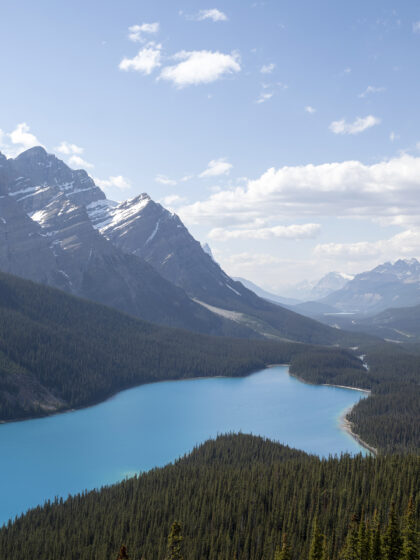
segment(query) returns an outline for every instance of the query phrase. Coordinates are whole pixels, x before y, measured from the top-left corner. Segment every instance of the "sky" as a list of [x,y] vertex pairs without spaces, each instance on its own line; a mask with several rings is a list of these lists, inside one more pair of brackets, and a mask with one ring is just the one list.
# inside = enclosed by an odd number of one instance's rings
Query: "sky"
[[75,168],[85,168],[112,200],[124,200],[145,192],[179,215],[196,238],[209,244],[217,260],[230,275],[244,277],[280,294],[289,295],[302,280],[316,280],[331,270],[355,274],[389,260],[420,256],[420,5],[417,1],[249,0],[193,1],[171,0],[86,0],[2,2],[0,24],[0,151],[11,157],[34,145],[42,145]]

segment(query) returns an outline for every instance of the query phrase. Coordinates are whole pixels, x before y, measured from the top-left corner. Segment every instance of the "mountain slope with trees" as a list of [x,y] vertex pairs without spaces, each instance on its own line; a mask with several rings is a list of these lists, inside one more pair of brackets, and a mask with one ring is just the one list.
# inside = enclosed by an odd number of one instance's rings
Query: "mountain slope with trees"
[[[4,420],[24,417],[93,404],[123,389],[144,383],[166,380],[205,376],[242,376],[262,368],[271,363],[289,363],[298,354],[314,351],[312,346],[300,344],[274,341],[251,341],[209,336],[151,324],[100,305],[71,296],[63,292],[8,275],[0,273],[0,419]],[[324,350],[336,364],[340,363],[343,369],[362,369],[361,363],[351,352],[335,348]]]
[[[323,460],[258,437],[246,435],[229,435],[207,442],[174,464],[132,478],[113,486],[38,507],[0,530],[0,552],[7,560],[32,560],[37,557],[46,560],[100,560],[116,558],[122,543],[126,546],[131,560],[168,558],[167,536],[174,520],[179,521],[176,533],[179,537],[181,526],[183,556],[184,560],[232,560],[272,560],[286,535],[290,549],[290,560],[315,560],[360,559],[360,556],[340,556],[343,548],[350,553],[355,527],[360,531],[367,519],[379,524],[384,534],[382,560],[414,560],[412,556],[388,555],[389,546],[400,543],[401,533],[411,528],[411,539],[404,538],[412,547],[417,546],[420,516],[419,485],[420,458],[416,456],[352,457],[347,455]],[[401,527],[399,520],[406,517],[411,495],[414,500],[411,508],[411,525]],[[324,554],[321,535],[326,535]],[[314,535],[315,519],[318,535]]]

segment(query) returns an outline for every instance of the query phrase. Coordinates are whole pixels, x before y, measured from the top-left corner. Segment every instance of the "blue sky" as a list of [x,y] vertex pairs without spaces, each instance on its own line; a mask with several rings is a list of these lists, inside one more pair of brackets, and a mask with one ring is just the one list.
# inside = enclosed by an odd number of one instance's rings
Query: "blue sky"
[[412,1],[336,2],[332,1],[226,0],[214,4],[198,1],[70,1],[25,1],[4,3],[0,23],[1,80],[0,97],[0,149],[10,156],[38,142],[75,167],[85,167],[112,199],[123,200],[144,191],[179,213],[199,241],[207,241],[226,270],[281,292],[303,278],[314,279],[331,270],[359,272],[386,260],[420,255],[420,112],[418,108],[420,77],[420,4]]

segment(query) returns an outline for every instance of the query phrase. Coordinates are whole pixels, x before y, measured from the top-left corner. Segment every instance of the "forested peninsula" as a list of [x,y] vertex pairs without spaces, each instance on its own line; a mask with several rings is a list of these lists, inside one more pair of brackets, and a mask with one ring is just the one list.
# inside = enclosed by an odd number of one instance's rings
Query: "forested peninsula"
[[[361,560],[418,560],[420,460],[418,455],[366,457],[344,455],[340,457],[321,459],[258,437],[240,434],[223,436],[205,443],[183,458],[168,466],[145,473],[110,487],[46,504],[32,510],[0,530],[0,549],[4,557],[13,560],[75,560],[116,560],[121,544],[126,546],[131,560],[174,558],[220,560],[273,560],[278,557],[293,560]],[[182,525],[182,556],[167,556],[167,535],[175,519]],[[280,556],[285,538],[289,556]],[[411,497],[411,521],[406,521]],[[359,541],[365,553],[360,557]]]

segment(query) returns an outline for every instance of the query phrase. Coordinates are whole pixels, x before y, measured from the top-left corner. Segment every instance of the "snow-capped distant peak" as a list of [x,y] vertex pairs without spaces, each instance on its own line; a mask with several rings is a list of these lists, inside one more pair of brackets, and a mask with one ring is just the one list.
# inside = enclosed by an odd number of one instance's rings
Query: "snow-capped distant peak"
[[338,272],[337,275],[346,280],[349,281],[354,279],[354,275],[349,274],[341,272]]

